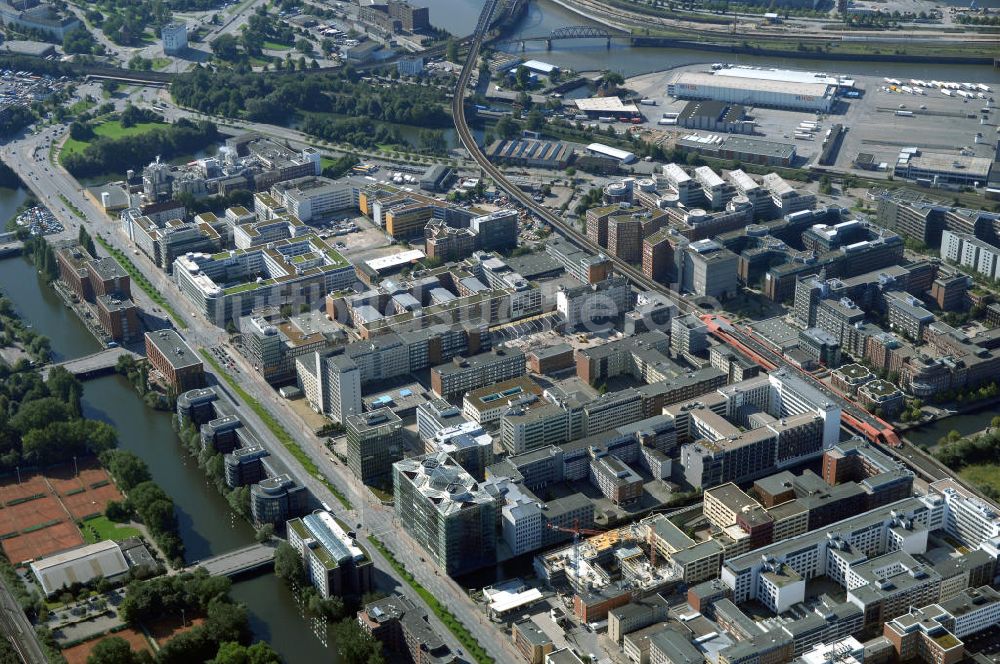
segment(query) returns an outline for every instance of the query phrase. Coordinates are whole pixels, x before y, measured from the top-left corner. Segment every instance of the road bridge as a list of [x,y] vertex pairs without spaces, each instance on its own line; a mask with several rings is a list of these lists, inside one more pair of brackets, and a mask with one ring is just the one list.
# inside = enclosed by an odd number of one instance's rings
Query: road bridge
[[274,561],[275,546],[270,543],[262,544],[258,543],[222,554],[209,559],[199,561],[188,569],[203,568],[212,576],[223,576],[232,577],[264,570],[272,566]]
[[43,379],[47,378],[48,373],[53,366],[62,366],[79,379],[88,379],[112,373],[120,357],[130,356],[137,360],[142,359],[142,355],[127,349],[119,347],[104,350],[89,355],[58,363],[46,365],[41,371]]

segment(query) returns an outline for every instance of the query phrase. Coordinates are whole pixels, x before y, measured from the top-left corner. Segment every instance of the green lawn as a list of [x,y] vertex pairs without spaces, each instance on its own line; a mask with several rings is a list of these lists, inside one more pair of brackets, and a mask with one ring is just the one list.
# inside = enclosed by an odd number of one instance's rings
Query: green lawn
[[[143,134],[155,128],[167,126],[162,123],[141,123],[128,127],[123,127],[119,121],[115,120],[102,123],[94,127],[95,136],[115,139]],[[60,152],[60,158],[66,155],[75,153],[84,150],[89,142],[79,141],[68,137]]]
[[105,540],[109,540],[120,541],[132,537],[136,537],[140,535],[140,531],[134,527],[121,525],[111,521],[106,516],[99,516],[82,521],[81,530],[86,542],[89,544]]
[[86,99],[81,99],[70,106],[68,110],[73,115],[78,115],[87,111],[95,105],[95,103]]
[[279,51],[284,51],[291,50],[292,46],[287,44],[283,44],[271,41],[266,41],[262,44],[264,49]]
[[1000,492],[1000,465],[989,464],[983,465],[974,465],[963,468],[960,472],[961,477],[973,484],[980,485],[987,485]]

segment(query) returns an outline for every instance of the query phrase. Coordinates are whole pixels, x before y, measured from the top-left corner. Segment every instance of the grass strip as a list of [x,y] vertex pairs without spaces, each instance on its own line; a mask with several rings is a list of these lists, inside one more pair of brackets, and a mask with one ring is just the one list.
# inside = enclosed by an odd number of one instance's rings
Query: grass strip
[[133,282],[137,284],[145,293],[173,319],[179,329],[187,329],[187,324],[177,313],[158,290],[153,286],[145,276],[123,252],[113,247],[98,234],[94,238],[110,255],[116,259],[129,274]]
[[86,218],[83,212],[77,207],[63,194],[59,194],[59,197],[66,207],[76,216],[81,220],[86,221]]
[[352,505],[345,495],[330,482],[320,471],[317,465],[272,414],[244,390],[240,384],[228,373],[206,349],[202,348],[199,353],[240,397],[261,420],[284,447],[290,452],[306,471],[321,482],[337,499],[345,509],[352,510]]
[[481,664],[495,664],[495,659],[489,655],[472,634],[438,598],[420,584],[406,568],[400,563],[386,546],[376,536],[367,536],[369,543],[377,549],[387,560],[400,577],[413,588],[416,593],[426,602],[438,617],[462,645],[473,659]]

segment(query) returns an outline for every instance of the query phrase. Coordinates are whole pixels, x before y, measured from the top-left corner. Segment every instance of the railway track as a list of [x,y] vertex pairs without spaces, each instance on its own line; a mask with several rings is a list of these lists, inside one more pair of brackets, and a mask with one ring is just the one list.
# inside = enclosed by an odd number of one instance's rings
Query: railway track
[[[605,249],[582,235],[558,216],[539,204],[506,177],[503,172],[489,161],[476,142],[465,116],[465,95],[486,32],[483,26],[488,25],[498,0],[491,0],[484,8],[475,32],[470,40],[468,55],[458,79],[452,101],[452,111],[457,133],[463,145],[484,172],[509,196],[533,214],[547,223],[569,242],[590,253],[608,255],[616,272],[642,288],[663,294],[685,314],[699,311],[696,305],[683,295],[665,288],[629,263],[606,253]],[[733,338],[764,358],[775,367],[787,367],[811,383],[817,382],[825,394],[841,405],[842,411],[848,415],[847,424],[873,442],[888,443],[887,447],[897,443],[891,426],[835,394],[828,387],[786,363],[756,341],[748,339],[745,334],[730,326]]]

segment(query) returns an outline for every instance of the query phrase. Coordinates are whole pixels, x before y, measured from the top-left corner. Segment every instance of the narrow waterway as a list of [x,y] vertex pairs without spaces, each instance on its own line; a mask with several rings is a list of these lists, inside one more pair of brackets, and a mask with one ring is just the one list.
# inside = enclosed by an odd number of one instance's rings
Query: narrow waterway
[[[1000,70],[987,66],[965,66],[840,61],[825,63],[821,60],[761,57],[681,49],[655,48],[632,48],[624,41],[614,41],[610,50],[602,40],[560,40],[553,43],[553,48],[547,51],[544,42],[531,42],[523,53],[524,57],[539,59],[561,67],[582,71],[614,70],[628,76],[663,70],[682,65],[721,61],[863,75],[971,81],[987,83],[1000,82]],[[591,24],[595,23],[549,0],[531,0],[527,10],[511,32],[511,37],[530,36],[545,36],[558,27]],[[482,7],[482,0],[415,0],[413,4],[429,7],[431,24],[463,37],[473,31]],[[978,5],[996,6],[1000,0],[988,0]],[[507,48],[513,53],[522,53],[516,44]]]
[[905,437],[912,442],[923,447],[933,447],[942,438],[947,436],[950,431],[957,431],[961,436],[966,436],[980,432],[989,427],[992,418],[999,413],[995,406],[987,406],[974,412],[956,415],[929,424],[905,433]]
[[[134,452],[148,464],[153,477],[174,500],[187,560],[193,562],[253,543],[254,532],[246,522],[236,518],[226,502],[208,482],[196,463],[182,451],[172,427],[170,413],[150,410],[121,376],[109,376],[84,383],[83,405],[85,416],[109,422],[117,429],[120,447]],[[301,615],[293,596],[272,573],[233,584],[233,597],[248,606],[254,637],[271,643],[287,662],[310,661],[337,661],[335,650],[325,647]],[[34,267],[23,257],[0,259],[0,290],[13,301],[18,313],[39,333],[50,337],[56,359],[73,358],[100,350],[100,346],[74,314],[39,279]],[[10,190],[0,190],[0,219],[6,219],[19,204],[18,195]]]

